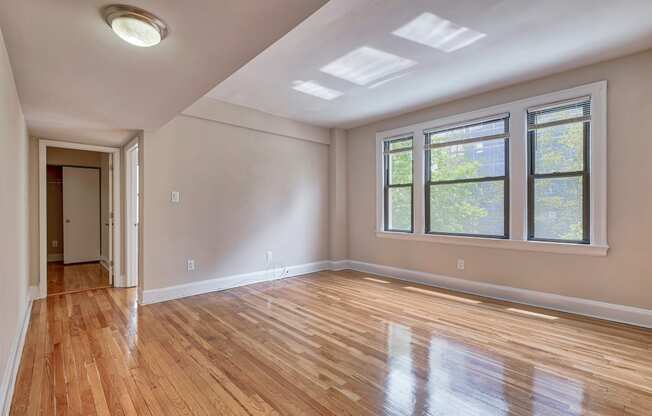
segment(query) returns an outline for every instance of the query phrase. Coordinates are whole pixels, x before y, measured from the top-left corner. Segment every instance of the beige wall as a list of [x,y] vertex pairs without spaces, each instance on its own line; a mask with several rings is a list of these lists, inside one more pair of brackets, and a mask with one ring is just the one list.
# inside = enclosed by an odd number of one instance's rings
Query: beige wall
[[49,147],[47,150],[46,160],[49,165],[89,167],[100,167],[101,163],[101,153],[97,152],[72,149]]
[[[649,166],[652,153],[652,51],[586,67],[385,120],[348,131],[348,193],[349,255],[351,259],[484,282],[639,307],[652,308],[652,272],[650,235],[652,230],[652,181]],[[608,80],[608,229],[610,250],[608,256],[603,258],[470,247],[376,238],[375,233],[375,136],[376,132],[474,110],[601,80]],[[461,272],[455,268],[458,257],[466,260],[465,270]]]
[[253,109],[229,103],[208,97],[202,97],[185,110],[183,114],[189,116],[218,122],[225,124],[277,135],[311,141],[324,144],[329,144],[331,140],[329,129],[310,125],[270,114]]
[[[143,253],[144,272],[141,276],[145,290],[165,287],[243,273],[266,270],[265,252],[272,249],[275,262],[289,266],[328,259],[328,146],[186,116],[178,116],[157,132],[145,132],[143,145],[140,149],[144,174],[143,199]],[[181,204],[170,203],[170,192],[174,190],[181,192]],[[196,260],[197,271],[186,271],[186,259]]]
[[12,369],[9,361],[14,353],[22,322],[28,303],[28,288],[29,274],[28,251],[29,247],[28,232],[28,141],[25,122],[16,90],[11,68],[1,33],[0,34],[0,196],[0,299],[0,384],[0,407],[4,405],[6,390]]
[[346,131],[339,129],[332,129],[329,151],[329,259],[338,261],[348,259],[347,189],[347,150]]

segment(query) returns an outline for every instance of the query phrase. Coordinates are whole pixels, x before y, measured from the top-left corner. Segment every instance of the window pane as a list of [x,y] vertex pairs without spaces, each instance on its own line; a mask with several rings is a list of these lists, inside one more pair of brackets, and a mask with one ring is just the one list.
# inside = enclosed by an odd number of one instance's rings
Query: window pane
[[405,151],[407,152],[393,153],[388,155],[389,181],[389,185],[402,184],[412,184],[412,151]]
[[410,187],[402,187],[398,188],[388,188],[388,214],[387,229],[392,230],[397,230],[410,231],[412,227],[412,196]]
[[407,139],[403,139],[395,140],[388,142],[388,150],[390,151],[408,148],[412,148],[412,140],[413,139],[409,138]]
[[505,138],[486,141],[455,145],[431,149],[430,156],[431,182],[441,181],[467,179],[473,178],[503,176],[505,175]]
[[544,239],[582,241],[583,237],[583,192],[582,177],[569,177],[567,178],[549,178],[535,179],[534,186],[534,222],[535,238]]
[[430,185],[430,232],[500,236],[504,236],[504,181],[496,181],[435,185]]
[[535,142],[535,166],[536,174],[542,174],[556,172],[565,172],[582,171],[584,167],[584,123],[580,122],[538,129],[534,132]]
[[506,133],[506,119],[500,119],[500,120],[473,125],[464,126],[449,130],[430,134],[430,143],[444,143],[453,141],[483,137]]

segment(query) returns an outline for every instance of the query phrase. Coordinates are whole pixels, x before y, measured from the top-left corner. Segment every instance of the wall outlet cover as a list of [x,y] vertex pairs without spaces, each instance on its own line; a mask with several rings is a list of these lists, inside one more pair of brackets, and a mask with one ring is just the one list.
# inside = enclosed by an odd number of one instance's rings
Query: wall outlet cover
[[457,262],[457,269],[460,270],[464,270],[465,266],[465,261],[462,259],[458,259]]

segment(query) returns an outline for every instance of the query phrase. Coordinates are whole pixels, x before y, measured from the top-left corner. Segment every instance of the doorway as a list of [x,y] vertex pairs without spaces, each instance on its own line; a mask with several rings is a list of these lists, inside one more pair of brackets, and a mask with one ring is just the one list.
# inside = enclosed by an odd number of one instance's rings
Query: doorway
[[[109,154],[104,153],[62,149],[49,149],[47,157],[47,230],[48,254],[47,281],[48,296],[104,287],[108,287],[112,284],[110,271],[111,257],[109,246],[111,228],[109,224],[110,201]],[[76,163],[68,166],[64,163]]]
[[114,286],[124,286],[124,282],[120,282],[120,178],[119,173],[120,149],[45,140],[39,140],[39,220],[40,238],[40,297]]

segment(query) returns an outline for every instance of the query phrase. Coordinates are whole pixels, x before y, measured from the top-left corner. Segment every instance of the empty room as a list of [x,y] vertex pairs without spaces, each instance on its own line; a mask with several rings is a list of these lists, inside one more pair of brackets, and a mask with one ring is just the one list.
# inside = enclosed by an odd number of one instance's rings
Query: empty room
[[647,0],[524,1],[520,0],[138,0],[122,4],[91,0],[0,0],[0,415],[209,415],[652,416],[652,175],[649,168],[652,145],[652,4]]

